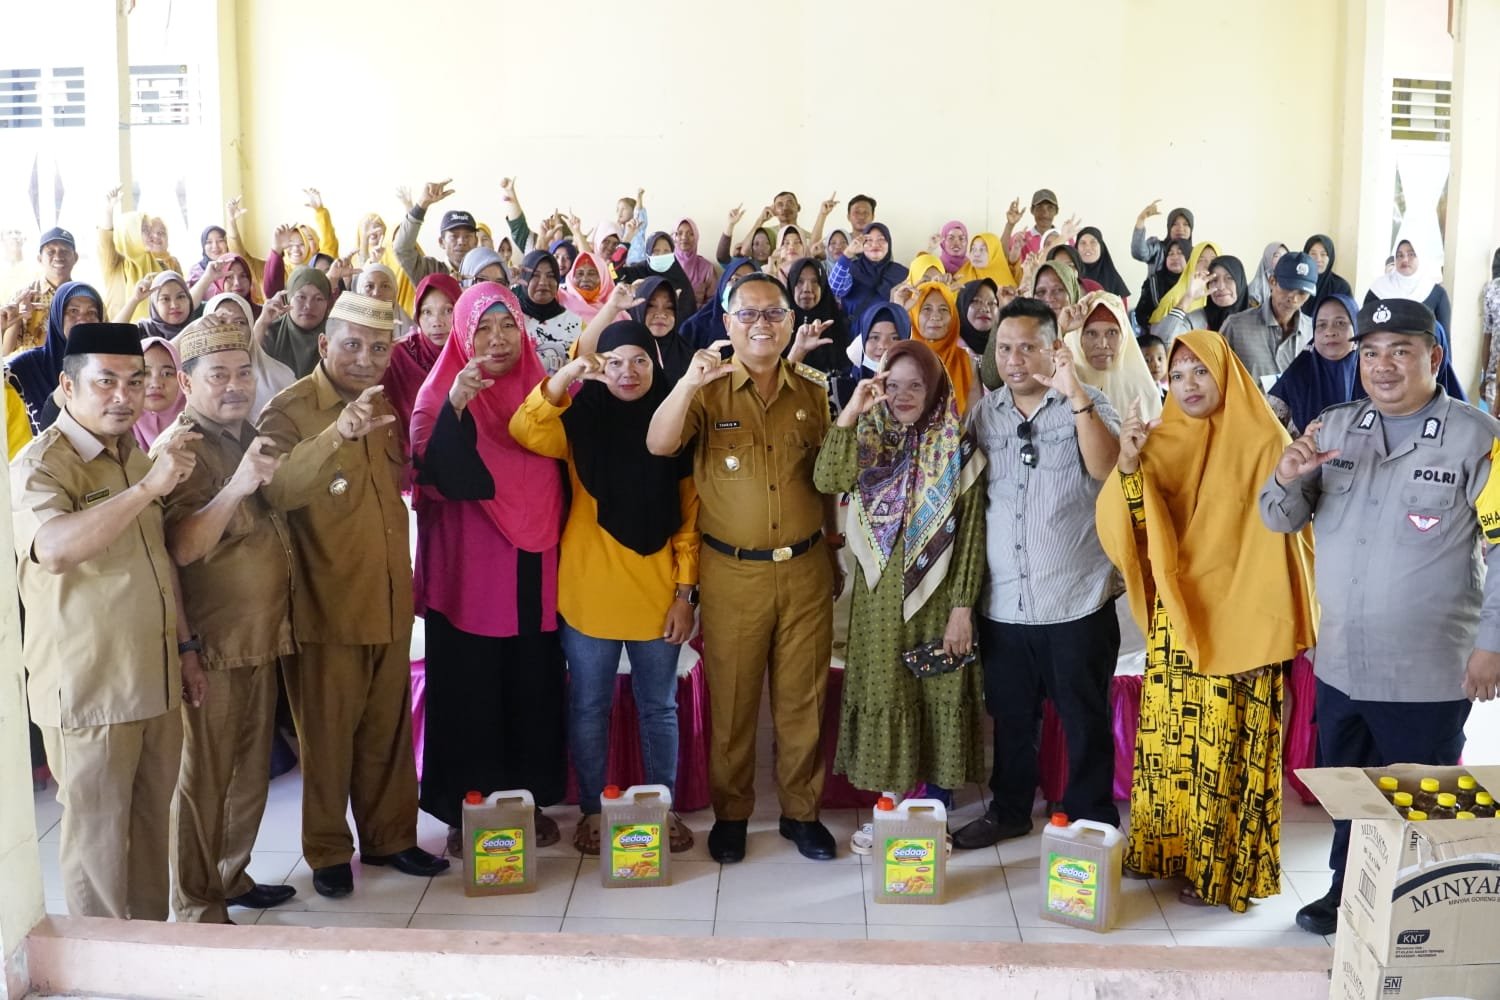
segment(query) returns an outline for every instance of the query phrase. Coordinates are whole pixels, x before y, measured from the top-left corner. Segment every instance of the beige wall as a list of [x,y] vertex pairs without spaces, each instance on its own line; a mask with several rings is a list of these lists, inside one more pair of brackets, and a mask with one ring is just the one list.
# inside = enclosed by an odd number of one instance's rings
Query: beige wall
[[769,0],[748,8],[670,0],[645,0],[606,16],[599,5],[482,4],[429,0],[420,5],[372,0],[357,9],[297,0],[238,0],[241,165],[255,233],[300,213],[302,186],[321,186],[345,240],[362,212],[398,213],[393,187],[452,176],[458,193],[450,202],[498,223],[497,178],[513,173],[530,213],[573,207],[590,225],[641,184],[656,226],[691,213],[708,234],[718,234],[728,208],[742,202],[752,216],[781,187],[798,191],[809,223],[821,198],[865,191],[878,197],[902,259],[925,247],[926,237],[948,218],[961,217],[973,231],[1002,228],[1009,200],[1044,185],[1057,190],[1064,212],[1101,226],[1126,279],[1136,286],[1145,272],[1128,257],[1128,234],[1138,208],[1154,197],[1196,209],[1201,233],[1251,262],[1272,238],[1298,244],[1315,230],[1338,235],[1344,0],[1277,0],[1215,5],[1168,0],[1102,1],[1070,6],[955,0],[932,7],[942,18],[920,17],[910,4],[876,0],[840,4]]

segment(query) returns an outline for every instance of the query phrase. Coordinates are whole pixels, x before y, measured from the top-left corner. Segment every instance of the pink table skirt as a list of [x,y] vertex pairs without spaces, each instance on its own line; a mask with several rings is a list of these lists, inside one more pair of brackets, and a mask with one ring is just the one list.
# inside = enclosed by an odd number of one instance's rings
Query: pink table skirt
[[[708,777],[709,725],[708,693],[701,658],[689,673],[680,676],[678,689],[679,753],[678,772],[674,808],[689,813],[711,805]],[[639,747],[638,722],[629,675],[617,675],[611,722],[606,781],[623,787],[644,782],[644,774]],[[425,719],[425,660],[412,661],[411,682],[412,724],[419,780],[421,775]],[[578,795],[576,778],[570,765],[565,802],[576,805]],[[692,643],[701,654],[699,639]]]
[[[1315,688],[1312,666],[1304,656],[1297,656],[1285,692],[1288,722],[1283,745],[1283,769],[1288,781],[1305,803],[1314,804],[1316,799],[1295,775],[1294,769],[1315,766],[1316,752],[1316,728],[1312,720]],[[1139,722],[1142,677],[1138,675],[1119,675],[1112,679],[1110,694],[1115,760],[1113,795],[1118,800],[1129,800],[1131,787],[1136,732]],[[1040,757],[1041,786],[1044,799],[1057,802],[1063,797],[1068,771],[1067,747],[1060,721],[1049,700],[1044,703]]]

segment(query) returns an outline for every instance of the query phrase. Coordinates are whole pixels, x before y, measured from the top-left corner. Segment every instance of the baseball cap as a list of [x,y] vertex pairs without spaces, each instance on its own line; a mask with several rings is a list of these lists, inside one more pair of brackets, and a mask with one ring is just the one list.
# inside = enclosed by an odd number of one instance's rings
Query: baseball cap
[[1436,321],[1434,313],[1422,303],[1405,299],[1372,300],[1362,307],[1357,318],[1355,340],[1367,334],[1384,332],[1435,335]]
[[1275,267],[1274,275],[1277,285],[1283,289],[1306,292],[1310,295],[1316,293],[1318,272],[1317,265],[1309,255],[1301,252],[1287,252],[1279,259]]
[[457,228],[467,228],[477,230],[477,225],[471,213],[456,210],[447,212],[442,216],[440,232],[445,232]]
[[1054,207],[1058,206],[1057,198],[1054,192],[1050,189],[1043,188],[1036,191],[1032,196],[1031,203],[1033,206],[1043,202],[1051,203]]
[[76,242],[73,234],[69,231],[59,227],[53,227],[42,234],[38,246],[42,247],[54,242],[64,243],[71,249],[76,250]]

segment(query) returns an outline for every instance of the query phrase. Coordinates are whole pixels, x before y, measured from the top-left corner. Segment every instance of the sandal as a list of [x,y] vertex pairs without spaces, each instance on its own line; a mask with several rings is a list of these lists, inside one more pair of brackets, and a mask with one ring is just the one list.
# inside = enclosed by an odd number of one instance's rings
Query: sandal
[[1185,905],[1208,908],[1218,905],[1206,899],[1193,886],[1186,886],[1179,891],[1178,900]]
[[669,847],[670,853],[679,853],[689,850],[695,843],[692,831],[676,812],[669,812]]
[[537,807],[535,814],[535,831],[537,842],[537,846],[542,847],[550,846],[559,842],[561,837],[560,831],[556,821],[546,815],[541,807]]
[[450,826],[448,830],[445,853],[450,858],[461,862],[463,857],[464,843],[464,837],[462,827]]
[[601,818],[598,813],[581,817],[575,829],[572,841],[574,847],[581,853],[588,856],[596,856],[600,855],[601,845],[600,824]]

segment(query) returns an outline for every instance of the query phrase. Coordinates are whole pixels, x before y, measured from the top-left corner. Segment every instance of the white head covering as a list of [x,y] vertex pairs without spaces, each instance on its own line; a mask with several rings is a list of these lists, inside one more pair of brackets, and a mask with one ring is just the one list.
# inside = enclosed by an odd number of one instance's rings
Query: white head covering
[[[1380,275],[1371,284],[1369,292],[1380,299],[1397,298],[1422,302],[1430,295],[1436,283],[1434,279],[1425,276],[1419,260],[1418,272],[1410,276],[1403,275],[1394,268],[1387,274]],[[1415,248],[1409,239],[1401,238],[1391,252],[1393,256],[1401,243],[1407,243],[1415,252]]]
[[1110,368],[1101,371],[1092,367],[1081,344],[1082,328],[1068,332],[1063,339],[1074,357],[1076,375],[1080,381],[1101,390],[1123,418],[1131,402],[1138,401],[1140,416],[1147,421],[1161,416],[1162,406],[1160,391],[1150,372],[1135,338],[1122,299],[1108,292],[1096,291],[1087,294],[1080,301],[1087,325],[1089,315],[1101,307],[1107,309],[1120,329],[1120,344]]

